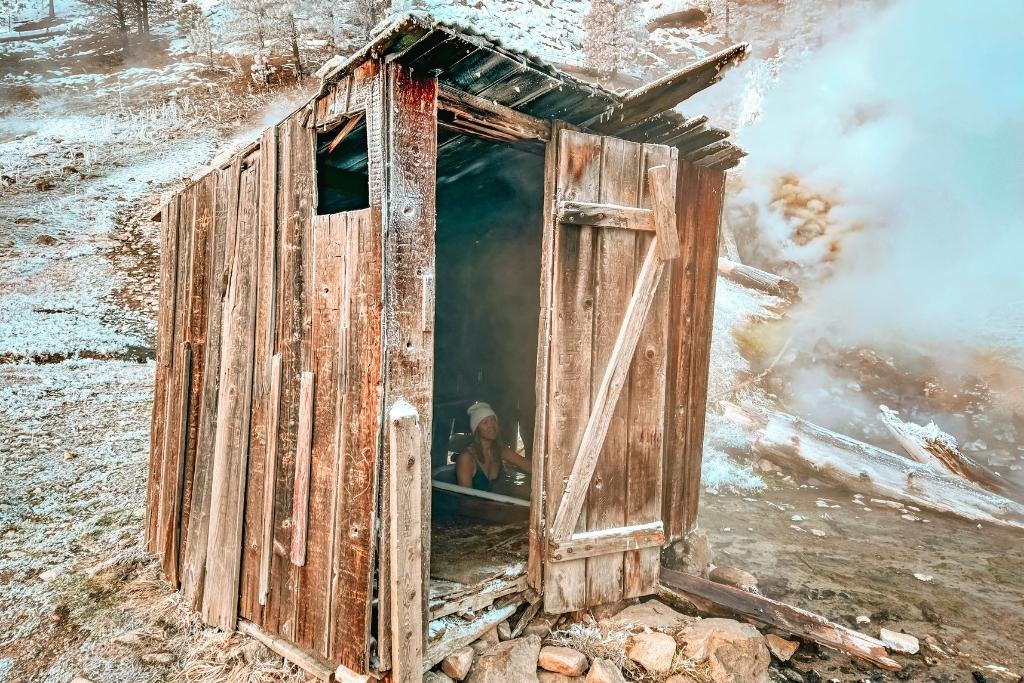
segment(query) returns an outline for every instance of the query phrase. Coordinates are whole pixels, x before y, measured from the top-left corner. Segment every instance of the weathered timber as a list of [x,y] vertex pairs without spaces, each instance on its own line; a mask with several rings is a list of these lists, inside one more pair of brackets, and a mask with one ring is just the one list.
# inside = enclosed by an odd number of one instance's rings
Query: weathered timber
[[293,490],[291,557],[292,563],[299,566],[305,565],[309,507],[309,496],[313,423],[313,397],[315,376],[313,372],[306,371],[301,374],[300,381],[298,430],[296,442],[295,470]]
[[273,536],[274,524],[273,517],[275,488],[277,476],[277,451],[276,438],[271,438],[277,434],[279,423],[279,413],[281,390],[281,353],[273,354],[269,368],[270,379],[266,434],[270,435],[263,474],[261,503],[260,554],[258,569],[258,582],[257,593],[259,605],[266,605],[270,589],[270,578],[273,549]]
[[481,584],[471,587],[476,590],[462,592],[454,596],[446,596],[430,599],[429,619],[433,620],[454,614],[462,614],[470,612],[476,612],[487,608],[500,598],[510,595],[523,592],[527,589],[525,576],[520,576],[514,579],[510,579],[504,576],[498,576]]
[[[257,296],[254,341],[253,387],[248,466],[249,482],[246,488],[246,497],[240,584],[239,615],[263,625],[269,575],[263,573],[264,566],[269,573],[270,546],[265,532],[268,524],[272,526],[273,496],[273,478],[276,474],[276,424],[280,393],[280,358],[275,366],[273,361],[276,329],[275,321],[277,280],[276,265],[277,243],[277,174],[278,164],[277,127],[269,127],[261,134],[259,155],[260,175],[258,205],[259,239],[257,258]],[[269,499],[270,520],[266,520],[267,503],[264,496]],[[271,476],[271,486],[268,493],[265,482]]]
[[422,606],[424,602],[422,570],[421,484],[422,430],[415,408],[401,397],[392,406],[389,417],[389,504],[390,532],[388,540],[390,557],[390,618],[392,643],[400,645],[393,650],[391,665],[392,679],[399,683],[420,680],[425,634]]
[[736,615],[753,619],[875,664],[887,670],[896,671],[901,669],[899,663],[889,657],[883,643],[876,639],[827,620],[819,615],[753,593],[673,570],[662,568],[661,575],[663,590],[671,596],[678,592],[684,597],[693,596],[702,601],[708,601]]
[[542,214],[541,260],[539,296],[538,345],[535,378],[535,398],[536,404],[532,460],[531,497],[532,501],[529,527],[528,584],[539,593],[543,587],[543,569],[542,562],[544,535],[545,504],[543,504],[545,487],[548,398],[548,382],[550,363],[551,318],[553,305],[553,276],[555,233],[560,228],[555,217],[556,193],[556,180],[558,169],[559,132],[565,127],[559,122],[554,122],[551,127],[551,138],[545,147],[544,184],[544,204]]
[[621,527],[597,531],[578,532],[566,539],[554,540],[550,543],[548,554],[549,561],[560,562],[575,559],[587,558],[653,547],[660,547],[665,541],[664,527],[660,521],[641,525]]
[[358,125],[364,117],[364,112],[360,111],[351,116],[343,125],[339,131],[331,141],[326,150],[328,154],[332,153]]
[[649,168],[648,172],[651,190],[651,200],[653,208],[655,231],[658,238],[658,249],[661,260],[665,261],[678,258],[680,251],[678,235],[675,229],[675,208],[673,202],[673,184],[674,174],[672,169],[666,165]]
[[550,138],[550,124],[546,121],[523,113],[490,100],[448,87],[440,87],[438,93],[439,123],[468,134],[505,142],[514,142],[528,141],[547,142]]
[[201,609],[210,516],[213,452],[219,391],[223,312],[228,276],[226,269],[226,246],[229,234],[234,238],[238,207],[238,184],[242,159],[237,158],[228,168],[218,171],[216,175],[216,197],[209,260],[206,335],[203,384],[196,441],[191,510],[187,527],[181,579],[181,592],[195,610]]
[[[640,336],[630,369],[628,423],[630,427],[628,466],[626,471],[625,524],[631,526],[661,522],[665,424],[663,419],[667,387],[667,342],[669,330],[669,274],[673,260],[668,261]],[[650,206],[655,213],[657,241],[660,249],[664,240],[678,244],[667,231],[676,232],[674,200],[677,162],[675,150],[664,146],[645,145],[641,166],[641,187],[640,206]],[[657,584],[663,538],[658,544],[626,551],[623,556],[623,598],[629,598],[649,594]],[[653,235],[637,235],[637,261],[650,245]],[[667,167],[667,172],[655,171],[658,167]]]
[[557,220],[562,223],[580,225],[621,228],[653,232],[655,228],[654,221],[654,215],[653,210],[605,203],[570,201],[559,202]]
[[514,614],[518,607],[519,601],[511,604],[494,608],[470,621],[464,621],[454,617],[445,617],[447,627],[440,638],[428,644],[422,660],[422,671],[426,672],[439,663],[442,659],[456,650],[473,642],[486,632]]
[[[180,438],[173,462],[177,471],[164,471],[171,475],[175,494],[172,499],[168,514],[171,521],[164,559],[169,582],[177,587],[180,571],[181,528],[182,520],[183,492],[185,476],[187,443],[187,438]],[[185,342],[180,346],[179,377],[178,387],[181,391],[177,397],[180,406],[179,421],[176,425],[181,435],[187,434],[188,416],[192,410],[191,401],[193,355],[191,343]]]
[[256,251],[258,236],[258,222],[256,213],[258,190],[258,165],[243,171],[239,185],[239,215],[231,253],[229,282],[225,300],[220,387],[213,459],[210,522],[208,540],[206,577],[202,612],[204,622],[230,631],[234,629],[237,621],[244,501],[246,483],[252,384],[256,289]]
[[799,299],[799,289],[795,284],[783,277],[722,257],[718,257],[718,273],[737,283],[772,295],[794,300]]
[[238,631],[258,641],[317,680],[329,683],[335,682],[335,671],[333,666],[328,662],[318,657],[282,638],[269,633],[254,623],[241,618],[238,622]]
[[726,418],[749,430],[752,449],[759,457],[764,457],[791,471],[804,471],[813,476],[848,489],[908,503],[920,507],[977,521],[1024,529],[1024,505],[984,490],[961,478],[890,452],[830,431],[786,413],[724,403]]

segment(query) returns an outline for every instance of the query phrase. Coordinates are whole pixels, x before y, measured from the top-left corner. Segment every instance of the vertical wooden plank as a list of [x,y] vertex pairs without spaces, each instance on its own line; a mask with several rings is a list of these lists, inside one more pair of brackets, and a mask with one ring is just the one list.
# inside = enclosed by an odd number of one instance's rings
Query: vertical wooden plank
[[691,340],[694,315],[693,300],[695,285],[697,198],[696,188],[697,168],[688,162],[679,160],[676,182],[676,217],[680,246],[680,257],[670,263],[671,269],[669,303],[668,382],[665,415],[665,435],[662,502],[662,514],[667,540],[673,542],[681,539],[686,529],[686,456]]
[[[665,408],[670,276],[670,270],[666,269],[639,340],[630,370],[629,433],[629,454],[625,490],[626,524],[631,526],[659,521],[661,513],[663,440]],[[637,597],[651,593],[656,588],[660,569],[660,547],[651,547],[625,552],[624,557],[623,597]],[[645,208],[654,208],[648,169],[662,164],[670,169],[670,179],[665,195],[672,197],[675,187],[676,153],[674,149],[658,145],[645,145],[640,176],[642,195],[638,205]],[[654,236],[637,233],[638,254],[645,254]]]
[[183,546],[189,524],[198,438],[199,420],[202,406],[201,395],[205,387],[205,348],[207,343],[208,305],[210,290],[210,269],[216,197],[217,171],[210,171],[195,184],[195,208],[194,245],[192,257],[187,337],[191,348],[191,372],[186,447],[184,454],[179,532],[179,566],[185,550]]
[[161,254],[160,287],[156,349],[156,362],[154,400],[151,424],[151,447],[147,493],[146,520],[146,546],[149,552],[159,554],[163,551],[159,539],[160,503],[162,499],[162,481],[161,476],[164,458],[164,436],[166,429],[168,394],[173,363],[173,343],[177,294],[178,235],[179,195],[175,194],[163,207],[161,213]]
[[[419,450],[406,456],[415,459],[420,474],[415,481],[405,481],[403,471],[385,470],[389,491],[400,490],[405,495],[414,495],[410,487],[430,487],[430,448],[429,427],[432,419],[433,341],[434,300],[432,283],[435,269],[436,111],[437,83],[433,76],[414,74],[397,64],[386,66],[388,116],[384,140],[386,179],[383,205],[384,245],[384,287],[385,406],[390,406],[400,398],[408,402],[419,417],[419,428],[428,431],[418,442]],[[424,558],[420,565],[420,580],[425,587],[429,581],[430,494],[428,489],[417,493],[423,507],[417,515]],[[416,611],[422,638],[426,637],[426,589],[417,594],[420,603]],[[385,440],[382,461],[386,464],[392,462],[389,442]],[[390,557],[392,575],[402,568],[394,566],[396,558]],[[393,606],[395,597],[405,600],[408,596],[393,596],[389,604]],[[386,509],[391,509],[397,503],[391,499]]]
[[[260,518],[263,522],[259,533],[260,543],[260,551],[257,600],[259,605],[266,606],[270,588],[270,578],[273,550],[274,514],[274,495],[277,478],[277,449],[275,436],[278,432],[279,424],[279,411],[281,391],[281,354],[274,354],[270,364],[270,383],[268,412],[266,433],[271,437],[268,444],[269,449],[266,454],[266,466],[263,474]],[[260,480],[253,478],[253,482],[258,484]]]
[[314,373],[307,371],[303,371],[300,380],[298,429],[297,436],[293,492],[291,560],[294,565],[303,566],[306,560],[310,475],[312,450]]
[[210,524],[207,555],[207,570],[202,613],[206,623],[231,631],[237,622],[244,504],[251,408],[257,270],[258,224],[258,165],[254,164],[242,172],[239,185],[239,209],[225,302],[225,317],[222,327],[222,359],[212,479]]
[[[599,385],[605,373],[632,295],[637,271],[637,232],[629,229],[601,228],[596,230],[596,241],[593,350],[590,371],[592,388]],[[630,384],[626,383],[617,403],[590,484],[586,509],[588,531],[622,527],[626,521],[626,482],[630,429],[628,422]],[[636,207],[639,199],[639,180],[641,145],[606,136],[602,142],[599,202]],[[623,556],[617,553],[587,558],[587,605],[596,605],[618,601],[622,598]]]
[[[547,425],[545,460],[546,516],[549,525],[554,518],[587,421],[592,394],[590,370],[592,362],[595,228],[560,225],[556,231],[552,325],[552,353],[548,399],[550,419]],[[558,175],[559,200],[598,201],[600,185],[601,137],[566,130],[559,136]],[[556,614],[586,607],[586,560],[573,560],[559,563],[546,563],[544,575],[545,609]],[[581,514],[578,530],[582,530],[586,516]]]
[[313,248],[313,285],[312,352],[315,383],[312,399],[312,427],[308,476],[309,491],[306,510],[295,516],[297,520],[306,519],[305,550],[301,557],[305,595],[299,606],[297,640],[299,644],[322,655],[327,655],[327,641],[331,560],[334,540],[333,525],[335,469],[339,461],[338,440],[338,419],[340,400],[339,368],[341,359],[340,326],[340,312],[344,281],[344,246],[346,219],[344,215],[316,216],[314,223]]
[[[272,546],[264,541],[264,530],[273,526],[272,519],[276,456],[276,424],[280,385],[280,359],[274,367],[275,332],[277,245],[277,174],[278,162],[277,127],[265,129],[261,136],[259,155],[259,198],[258,211],[259,229],[257,291],[253,388],[249,459],[249,485],[246,489],[246,497],[240,594],[240,613],[245,618],[262,625],[267,586],[262,580],[269,576],[269,563]],[[268,499],[271,519],[265,520],[264,512]],[[269,476],[269,493],[264,485]]]
[[425,637],[424,626],[422,565],[426,556],[423,550],[421,516],[421,490],[423,439],[423,431],[415,407],[400,397],[394,403],[390,411],[389,448],[390,491],[388,516],[392,521],[389,540],[391,561],[389,580],[391,587],[391,642],[400,645],[393,650],[391,679],[397,683],[414,683],[422,680],[423,652]]
[[699,167],[697,174],[697,211],[694,278],[695,282],[694,295],[687,411],[687,434],[685,454],[685,532],[695,527],[698,509],[705,420],[715,287],[717,279],[717,264],[720,222],[723,202],[725,172]]
[[549,386],[550,351],[553,303],[552,298],[555,277],[554,262],[555,236],[559,226],[555,216],[559,139],[564,123],[556,120],[552,125],[551,138],[546,145],[544,175],[544,196],[539,297],[540,296],[537,358],[535,378],[536,386],[536,408],[532,454],[531,503],[529,534],[528,579],[529,585],[538,592],[543,589],[543,559],[545,551],[544,526],[545,517],[544,492]]
[[180,521],[181,497],[180,475],[187,431],[183,431],[182,424],[187,424],[187,394],[183,394],[183,383],[188,382],[189,376],[181,368],[182,348],[187,341],[188,312],[191,295],[191,273],[194,227],[195,185],[182,191],[178,224],[179,255],[176,275],[178,283],[172,351],[173,363],[170,376],[174,379],[169,385],[166,425],[164,433],[164,458],[161,476],[162,486],[162,497],[160,509],[160,542],[164,574],[175,588],[178,584],[178,568],[177,527]]
[[374,562],[381,404],[382,360],[381,333],[381,248],[380,223],[374,220],[372,209],[349,213],[346,240],[346,299],[343,305],[347,310],[342,322],[343,366],[341,370],[345,377],[339,423],[339,458],[331,582],[329,626],[329,660],[357,671],[366,671],[369,636]]
[[225,256],[228,232],[233,234],[237,213],[238,180],[240,172],[241,159],[237,157],[228,168],[216,171],[216,192],[207,277],[208,288],[205,339],[203,383],[198,409],[199,419],[195,440],[195,460],[189,521],[187,529],[182,571],[181,591],[194,610],[201,608],[208,538],[212,465],[219,386],[223,300],[226,288]]
[[277,440],[277,476],[274,499],[274,550],[271,567],[271,583],[264,628],[294,641],[297,593],[301,588],[287,552],[290,544],[294,473],[298,420],[300,374],[306,367],[303,351],[309,349],[307,301],[309,245],[313,151],[313,130],[302,125],[306,110],[299,110],[279,125],[280,169],[278,178],[279,270],[276,328],[277,351],[281,354],[282,379]]
[[172,507],[170,512],[171,524],[167,547],[164,558],[168,581],[176,587],[179,581],[180,553],[182,539],[181,519],[186,460],[188,418],[192,410],[191,402],[193,363],[192,345],[189,341],[181,343],[176,387],[180,392],[176,399],[180,409],[177,414],[179,421],[175,426],[182,436],[177,443],[178,449],[173,455],[177,470],[170,473],[172,478],[168,481],[175,493],[172,499]]

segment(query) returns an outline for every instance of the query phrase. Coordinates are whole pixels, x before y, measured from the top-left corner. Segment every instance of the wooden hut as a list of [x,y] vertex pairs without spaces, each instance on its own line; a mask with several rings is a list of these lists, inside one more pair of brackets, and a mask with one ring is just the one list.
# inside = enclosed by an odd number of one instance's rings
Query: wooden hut
[[[744,154],[704,118],[685,118],[671,108],[719,79],[724,68],[746,55],[742,44],[624,96],[596,87],[475,33],[414,13],[395,16],[357,53],[321,69],[322,87],[312,100],[164,203],[160,215],[162,248],[156,377],[146,529],[149,549],[160,557],[167,577],[212,626],[253,632],[310,669],[410,680],[499,621],[523,625],[540,610],[561,613],[656,591],[662,548],[693,528],[697,507],[718,236],[725,172]],[[432,515],[432,472],[448,463],[453,435],[466,431],[465,407],[479,399],[492,401],[506,431],[533,462],[522,522],[497,525]],[[457,498],[463,493],[438,479],[433,488]]]

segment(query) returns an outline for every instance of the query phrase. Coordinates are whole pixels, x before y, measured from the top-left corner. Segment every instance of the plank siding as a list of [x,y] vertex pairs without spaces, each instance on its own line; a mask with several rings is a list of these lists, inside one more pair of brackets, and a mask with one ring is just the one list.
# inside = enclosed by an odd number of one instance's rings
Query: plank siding
[[277,188],[278,162],[277,127],[270,127],[261,134],[259,154],[260,175],[258,204],[259,238],[257,257],[257,293],[254,352],[254,367],[249,459],[249,484],[246,489],[246,503],[240,585],[240,615],[260,626],[264,624],[263,603],[260,599],[260,571],[264,554],[264,484],[268,468],[273,469],[268,461],[271,441],[276,447],[276,430],[270,421],[278,406],[272,400],[271,388],[275,380],[272,371],[272,358],[275,352],[276,330],[275,322],[277,282]]

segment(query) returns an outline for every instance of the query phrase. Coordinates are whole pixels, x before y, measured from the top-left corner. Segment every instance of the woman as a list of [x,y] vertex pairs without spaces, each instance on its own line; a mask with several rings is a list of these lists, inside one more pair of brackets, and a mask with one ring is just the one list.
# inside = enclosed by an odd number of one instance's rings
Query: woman
[[476,402],[466,410],[470,417],[470,425],[474,440],[456,458],[456,476],[458,485],[479,490],[490,491],[494,482],[501,476],[504,462],[508,462],[526,473],[531,473],[531,462],[508,446],[501,435],[497,417],[488,403]]

